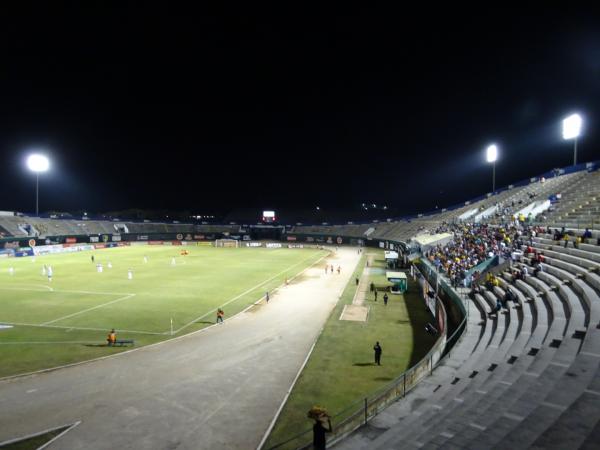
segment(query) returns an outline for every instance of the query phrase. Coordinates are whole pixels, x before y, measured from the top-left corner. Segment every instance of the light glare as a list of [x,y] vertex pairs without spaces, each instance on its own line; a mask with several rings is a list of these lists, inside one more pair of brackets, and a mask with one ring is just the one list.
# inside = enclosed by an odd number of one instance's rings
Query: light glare
[[563,139],[567,140],[570,139],[574,139],[580,136],[581,132],[582,122],[582,117],[578,114],[573,114],[563,120]]
[[497,146],[495,145],[491,145],[487,147],[486,154],[487,162],[491,163],[496,161],[497,159]]
[[43,155],[39,154],[33,154],[28,157],[27,161],[27,165],[30,170],[34,172],[46,172],[49,168],[49,161],[47,157]]

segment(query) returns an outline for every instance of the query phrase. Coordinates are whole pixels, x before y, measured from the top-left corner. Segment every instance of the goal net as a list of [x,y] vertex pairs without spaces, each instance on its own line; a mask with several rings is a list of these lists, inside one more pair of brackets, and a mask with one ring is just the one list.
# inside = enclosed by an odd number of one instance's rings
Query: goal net
[[239,241],[232,239],[219,239],[215,240],[215,247],[233,247],[238,248],[239,246]]

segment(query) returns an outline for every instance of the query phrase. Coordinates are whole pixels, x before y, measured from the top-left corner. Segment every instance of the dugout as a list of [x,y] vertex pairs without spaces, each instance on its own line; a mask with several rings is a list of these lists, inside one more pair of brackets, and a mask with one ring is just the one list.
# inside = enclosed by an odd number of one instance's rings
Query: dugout
[[389,251],[385,250],[384,255],[385,259],[387,268],[392,269],[397,269],[398,265],[399,253],[395,251]]
[[402,294],[407,291],[407,275],[403,272],[397,272],[387,271],[386,276],[387,280],[393,284],[391,288],[391,293],[396,294]]

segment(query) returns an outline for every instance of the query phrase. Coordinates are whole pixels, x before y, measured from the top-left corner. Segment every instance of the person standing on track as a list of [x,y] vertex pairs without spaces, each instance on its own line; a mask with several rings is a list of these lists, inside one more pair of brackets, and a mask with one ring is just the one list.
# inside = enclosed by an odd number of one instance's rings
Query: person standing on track
[[270,298],[269,296],[269,292],[267,291],[265,295],[265,299],[267,304],[268,304]]
[[221,323],[222,325],[223,321],[224,312],[220,307],[217,312],[217,316],[216,323]]

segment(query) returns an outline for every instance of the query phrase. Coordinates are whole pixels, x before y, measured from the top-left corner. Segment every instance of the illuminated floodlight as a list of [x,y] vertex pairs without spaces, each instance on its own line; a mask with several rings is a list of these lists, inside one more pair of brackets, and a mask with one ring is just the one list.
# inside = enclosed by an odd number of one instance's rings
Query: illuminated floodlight
[[573,139],[577,139],[581,135],[582,121],[582,117],[578,114],[572,114],[563,120],[563,139],[568,140]]
[[27,159],[27,165],[30,170],[37,173],[42,172],[46,172],[49,168],[49,161],[47,157],[41,154],[31,154]]
[[39,174],[48,171],[49,167],[49,159],[44,155],[35,153],[28,156],[27,161],[27,165],[29,169],[36,174],[36,216],[39,215]]
[[494,144],[488,146],[486,150],[486,154],[487,162],[492,163],[493,163],[497,160],[498,152],[497,146]]
[[581,134],[582,124],[582,117],[578,114],[572,114],[563,120],[563,139],[568,140],[574,140],[573,149],[573,165],[577,165],[577,141]]
[[494,144],[490,144],[486,149],[486,158],[488,163],[492,163],[493,170],[492,173],[492,192],[495,192],[495,166],[498,156],[498,149],[496,145]]

